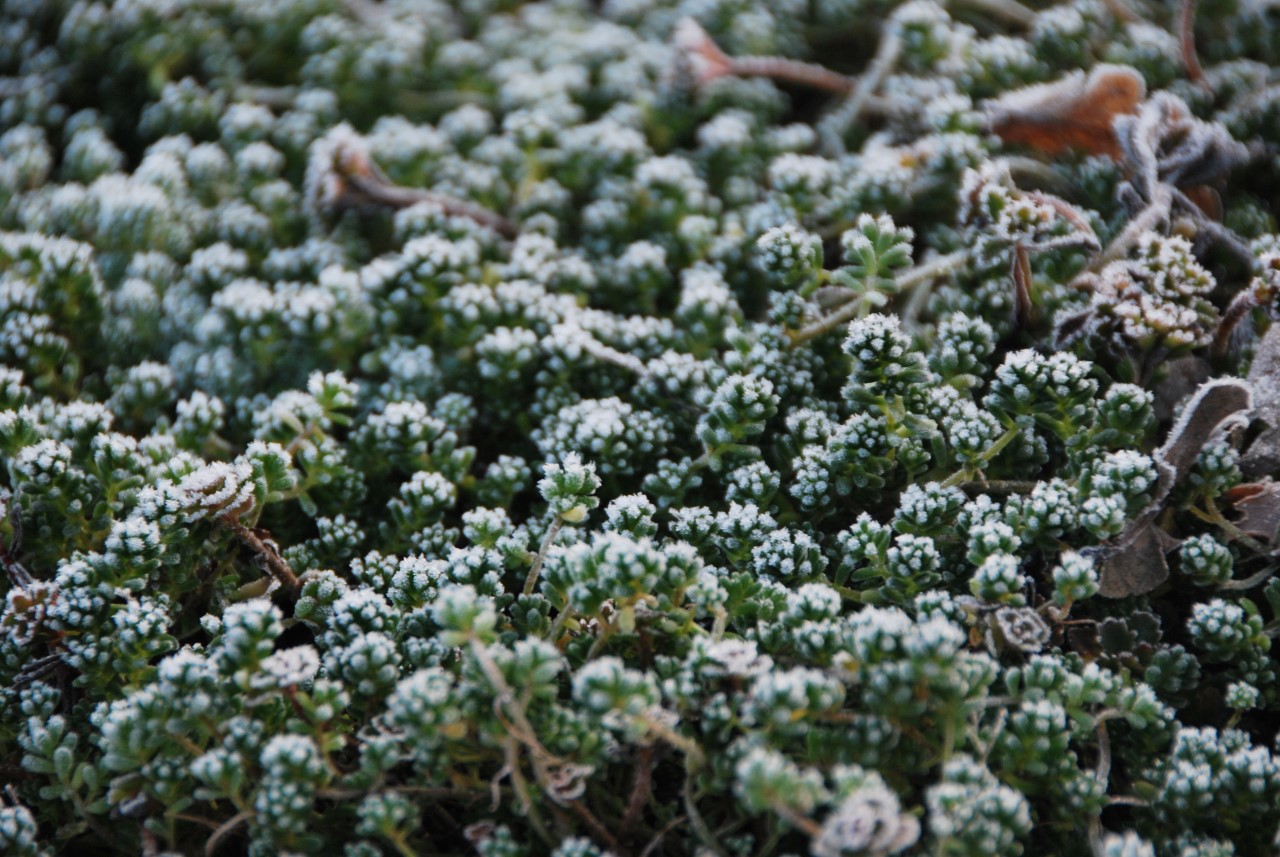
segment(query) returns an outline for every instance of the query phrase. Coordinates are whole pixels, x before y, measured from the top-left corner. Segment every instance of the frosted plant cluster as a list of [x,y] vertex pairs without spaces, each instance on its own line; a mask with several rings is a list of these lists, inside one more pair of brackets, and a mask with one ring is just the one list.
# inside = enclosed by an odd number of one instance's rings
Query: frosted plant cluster
[[1280,848],[1280,683],[1270,641],[1280,632],[1280,428],[1279,11],[1269,5],[1027,0],[541,0],[0,0],[0,854],[640,857],[1104,855],[1115,857],[1252,857]]

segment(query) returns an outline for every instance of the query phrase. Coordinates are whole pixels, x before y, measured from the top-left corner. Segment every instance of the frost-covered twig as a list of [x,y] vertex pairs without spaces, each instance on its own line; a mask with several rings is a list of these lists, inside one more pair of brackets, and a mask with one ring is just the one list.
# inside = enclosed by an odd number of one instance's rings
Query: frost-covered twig
[[701,85],[721,77],[731,76],[746,77],[762,77],[788,83],[806,86],[841,95],[847,95],[855,91],[856,79],[818,65],[775,56],[755,56],[733,57],[726,54],[694,18],[684,18],[678,23],[674,37],[675,46],[690,64],[695,80]]
[[505,217],[474,203],[419,188],[404,187],[391,182],[373,160],[363,140],[348,125],[339,125],[312,146],[307,169],[306,184],[308,206],[315,213],[339,212],[345,210],[387,209],[401,210],[423,203],[437,205],[447,215],[470,219],[508,238],[513,238],[517,232],[517,226]]

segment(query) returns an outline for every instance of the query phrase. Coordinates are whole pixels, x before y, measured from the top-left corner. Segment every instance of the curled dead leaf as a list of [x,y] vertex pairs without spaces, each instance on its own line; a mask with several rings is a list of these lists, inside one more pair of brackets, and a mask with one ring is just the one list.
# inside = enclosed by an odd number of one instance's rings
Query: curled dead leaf
[[1269,546],[1274,547],[1280,534],[1280,484],[1268,479],[1262,482],[1248,483],[1236,486],[1224,493],[1224,500],[1242,514],[1234,524],[1243,533],[1263,541]]
[[1104,64],[1095,67],[1089,74],[1075,73],[1055,82],[1028,87],[1005,95],[988,106],[989,129],[1006,142],[1023,144],[1047,155],[1054,155],[1074,149],[1119,160],[1123,154],[1112,125],[1116,116],[1135,113],[1146,92],[1144,80],[1136,70],[1127,66]]
[[1099,591],[1104,597],[1119,598],[1147,593],[1159,587],[1169,577],[1169,568],[1164,555],[1178,546],[1179,542],[1156,525],[1153,517],[1142,519],[1141,525],[1128,531],[1103,551],[1099,574],[1100,584]]
[[1255,417],[1263,426],[1261,433],[1252,441],[1243,454],[1240,463],[1241,470],[1246,479],[1259,480],[1270,474],[1280,472],[1280,324],[1273,324],[1261,340],[1253,358],[1248,378],[1255,391]]

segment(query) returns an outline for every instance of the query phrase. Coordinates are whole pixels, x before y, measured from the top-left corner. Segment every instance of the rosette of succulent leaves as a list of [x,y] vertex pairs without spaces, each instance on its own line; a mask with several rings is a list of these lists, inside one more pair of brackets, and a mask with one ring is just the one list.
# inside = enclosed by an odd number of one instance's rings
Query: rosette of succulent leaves
[[0,852],[16,855],[466,855],[486,857],[969,855],[1273,855],[1280,823],[1280,686],[1270,643],[1280,629],[1280,328],[1273,326],[1280,290],[1280,10],[1265,2],[1142,0],[545,0],[2,0],[0,35]]

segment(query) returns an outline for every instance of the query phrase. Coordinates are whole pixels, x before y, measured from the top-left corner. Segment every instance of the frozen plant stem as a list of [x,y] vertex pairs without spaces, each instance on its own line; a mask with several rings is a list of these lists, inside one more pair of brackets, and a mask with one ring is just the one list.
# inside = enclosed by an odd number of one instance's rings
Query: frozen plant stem
[[781,817],[793,826],[812,837],[819,835],[821,828],[815,821],[799,813],[790,807],[780,802],[775,802],[771,808]]
[[[896,277],[896,291],[903,292],[921,287],[961,267],[968,259],[968,251],[958,251],[909,269]],[[846,303],[819,321],[791,335],[791,347],[795,347],[830,331],[842,324],[860,316],[867,308],[860,293],[849,291]]]
[[244,810],[231,817],[213,832],[206,842],[203,853],[207,857],[214,857],[222,841],[237,830],[241,826],[249,821],[254,813],[248,810]]
[[818,65],[776,56],[748,56],[731,58],[730,75],[742,77],[762,77],[781,82],[798,84],[841,95],[847,95],[856,91],[856,79],[830,70]]
[[726,54],[693,18],[683,18],[677,26],[674,37],[676,48],[686,56],[700,85],[721,77],[760,77],[814,88],[840,95],[848,95],[854,91],[857,79],[830,70],[818,65],[774,56],[758,56],[732,57]]
[[830,126],[824,129],[824,147],[837,157],[844,149],[843,141],[848,132],[859,120],[880,85],[896,63],[901,52],[902,41],[894,20],[890,19],[872,63],[857,81],[850,98],[834,112]]
[[[1096,725],[1096,730],[1098,745],[1098,763],[1094,773],[1095,778],[1105,794],[1109,780],[1112,758],[1110,741],[1105,716],[1100,716]],[[1095,855],[1103,854],[1102,839],[1103,832],[1100,813],[1096,813],[1089,819],[1089,838],[1091,849]]]
[[398,210],[422,203],[434,204],[440,207],[446,215],[466,218],[492,229],[504,237],[511,238],[516,235],[516,228],[509,220],[487,209],[469,202],[418,188],[410,188],[360,177],[348,178],[356,195],[377,206]]
[[941,483],[943,487],[955,487],[970,481],[971,477],[992,460],[1010,443],[1020,434],[1021,430],[1015,426],[1008,429],[969,466],[958,471]]
[[466,218],[492,229],[504,238],[514,238],[517,232],[516,225],[505,217],[474,203],[419,188],[406,187],[394,184],[382,171],[373,159],[362,140],[352,134],[339,140],[323,157],[322,170],[329,175],[319,206],[336,211],[378,209],[400,210],[422,203],[435,204],[448,216]]
[[468,642],[469,648],[496,695],[494,706],[495,712],[502,711],[510,718],[504,768],[495,779],[495,785],[503,772],[510,775],[514,789],[530,822],[546,841],[551,842],[544,823],[541,819],[520,769],[520,749],[522,745],[529,750],[535,777],[544,794],[551,792],[546,770],[548,762],[554,763],[558,761],[541,745],[523,707],[506,681],[500,669],[479,638],[472,636]]
[[219,523],[230,531],[262,560],[266,569],[278,582],[290,592],[296,592],[299,585],[297,576],[278,551],[263,541],[253,530],[230,518],[224,517],[218,519]]
[[523,590],[523,595],[532,595],[536,589],[541,569],[544,563],[548,551],[564,525],[563,516],[557,515],[550,525],[532,562]]
[[702,816],[696,805],[696,796],[693,789],[693,778],[696,771],[690,759],[686,758],[686,771],[683,792],[683,800],[685,808],[691,827],[700,841],[718,857],[727,857],[726,852]]
[[624,353],[601,342],[593,335],[584,330],[577,341],[586,352],[602,362],[617,366],[639,375],[646,375],[648,370],[643,361],[629,354]]
[[1182,58],[1184,67],[1190,80],[1208,88],[1207,82],[1199,62],[1196,49],[1194,29],[1198,0],[1182,0],[1179,11],[1179,33]]

